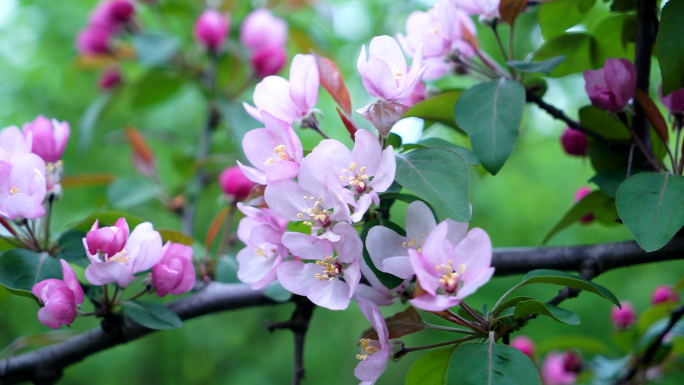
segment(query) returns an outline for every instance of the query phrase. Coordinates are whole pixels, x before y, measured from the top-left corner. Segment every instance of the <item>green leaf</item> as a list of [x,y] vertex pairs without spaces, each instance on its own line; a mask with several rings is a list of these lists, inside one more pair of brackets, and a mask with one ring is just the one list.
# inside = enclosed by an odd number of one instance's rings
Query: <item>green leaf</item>
[[122,302],[123,309],[126,315],[140,324],[151,329],[162,330],[180,328],[182,325],[182,321],[176,314],[165,306],[159,303],[147,301],[135,300],[137,301],[126,301]]
[[[370,229],[375,226],[380,225],[380,221],[377,219],[373,219],[365,224],[361,231],[360,236],[364,246],[363,249],[363,257],[367,265],[382,284],[389,289],[392,289],[400,285],[404,280],[393,275],[379,270],[374,264],[366,248],[366,238]],[[401,227],[394,223],[383,219],[382,225],[396,232],[402,236],[406,235],[405,231]]]
[[613,3],[611,5],[610,10],[614,12],[619,12],[636,11],[637,7],[638,0],[613,0]]
[[471,343],[460,345],[452,354],[448,365],[445,385],[500,385],[521,384],[530,385],[541,384],[538,370],[529,358],[518,349],[503,345],[490,345],[486,343]]
[[591,105],[580,108],[579,115],[580,123],[584,126],[610,139],[624,139],[626,140],[630,138],[630,133],[623,123],[609,116],[607,112]]
[[168,62],[173,57],[180,47],[178,38],[157,32],[137,34],[133,38],[133,44],[136,50],[138,61],[142,64],[149,67],[158,67]]
[[580,324],[579,316],[573,312],[550,304],[546,304],[533,299],[531,300],[523,301],[516,306],[514,313],[514,319],[523,319],[529,316],[536,315],[542,315],[553,319],[559,322],[572,325],[576,325]]
[[604,354],[609,353],[610,349],[605,342],[600,339],[584,335],[579,334],[577,335],[556,335],[545,338],[537,347],[537,353],[542,356],[553,350],[564,350],[577,349],[584,353],[597,354]]
[[665,96],[676,90],[684,87],[684,35],[681,30],[682,15],[684,15],[684,2],[680,1],[669,1],[662,9],[660,22],[656,39],[656,52],[662,75],[662,93]]
[[124,217],[130,229],[132,229],[139,224],[145,221],[141,218],[137,217],[121,211],[109,210],[97,212],[91,214],[83,220],[71,224],[66,228],[73,230],[84,232],[88,232],[97,219],[100,228],[104,226],[113,226],[119,218]]
[[628,162],[626,155],[620,154],[612,150],[607,146],[602,143],[595,141],[589,141],[588,154],[592,166],[596,172],[619,170],[624,171],[625,175],[627,170]]
[[441,147],[428,147],[414,150],[406,154],[396,154],[396,173],[395,180],[406,189],[431,204],[438,211],[457,222],[470,222],[470,207],[468,195],[469,174],[468,167],[463,158],[456,152]]
[[451,347],[432,351],[422,356],[415,361],[408,371],[405,381],[405,385],[445,385],[447,365],[455,349]]
[[551,237],[573,224],[578,222],[583,217],[596,211],[614,204],[612,198],[600,191],[594,191],[584,197],[571,208],[563,217],[549,232],[544,238],[541,243],[544,244],[548,242]]
[[109,205],[115,208],[126,209],[142,204],[160,195],[162,191],[157,184],[146,178],[140,177],[126,177],[118,179],[107,187],[106,194]]
[[551,2],[541,5],[538,16],[539,24],[544,40],[548,40],[561,35],[568,29],[578,24],[582,21],[584,15],[580,10],[579,5],[580,1],[576,0],[565,0],[563,1]]
[[593,27],[590,33],[594,37],[596,44],[593,45],[592,59],[595,67],[598,68],[603,67],[606,59],[611,58],[625,58],[631,60],[634,58],[634,44],[628,45],[623,37],[628,26],[633,23],[636,18],[636,14],[622,14],[620,15],[610,15],[601,19],[601,21]]
[[265,288],[263,292],[264,296],[268,298],[277,302],[286,302],[292,297],[292,293],[285,289],[280,283],[276,281]]
[[509,308],[513,308],[519,304],[519,303],[530,300],[533,300],[533,297],[521,296],[519,297],[515,297],[507,300],[501,303],[496,308],[492,310],[492,313],[499,313],[504,310]]
[[[567,59],[552,71],[551,77],[561,77],[570,74],[596,68],[593,63],[592,58],[593,47],[596,43],[593,37],[585,33],[568,33],[554,38],[545,42],[534,54],[535,60],[543,60],[560,55],[565,55]],[[563,3],[562,1],[557,3],[548,3],[543,6]]]
[[220,257],[217,261],[215,266],[215,270],[214,277],[215,281],[223,283],[237,283],[242,282],[237,278],[238,264],[235,258],[231,257]]
[[439,218],[433,207],[429,203],[422,199],[414,195],[392,192],[386,192],[378,195],[381,201],[380,207],[388,211],[395,200],[401,201],[409,204],[416,201],[421,201],[425,203],[431,211],[434,217],[436,222],[439,222]]
[[432,147],[439,147],[446,148],[455,152],[459,154],[465,160],[466,164],[476,166],[480,164],[477,156],[473,153],[471,149],[461,146],[452,143],[446,140],[439,138],[428,138],[418,142],[415,146]]
[[588,181],[596,184],[600,189],[603,193],[612,198],[615,198],[617,194],[617,191],[622,182],[626,179],[626,171],[622,170],[611,170],[599,172]]
[[61,234],[57,242],[58,246],[56,257],[59,259],[63,259],[68,262],[77,264],[86,268],[90,263],[90,261],[87,257],[83,241],[87,233],[85,231],[73,230],[68,230]]
[[440,123],[456,129],[460,130],[454,119],[453,110],[456,103],[463,90],[454,90],[444,92],[420,102],[411,107],[401,118],[416,117],[429,121]]
[[167,99],[179,90],[186,81],[178,77],[172,76],[160,71],[155,70],[149,72],[140,80],[130,85],[130,88],[133,92],[132,105],[136,107],[148,107],[161,102]]
[[529,284],[540,283],[554,284],[573,288],[593,293],[607,299],[616,305],[620,306],[619,302],[613,293],[604,287],[600,285],[587,280],[581,277],[561,271],[555,270],[540,269],[538,270],[533,270],[525,275],[522,282],[515,287],[510,291]]
[[525,61],[514,60],[506,62],[509,66],[523,72],[533,73],[537,72],[547,74],[545,75],[550,75],[553,70],[565,60],[566,56],[564,55],[560,55],[541,61],[537,61],[533,62]]
[[648,252],[657,250],[664,246],[677,232],[684,224],[684,177],[667,174],[644,172],[630,177],[619,188],[616,199],[618,212],[624,223],[633,235],[639,245]]
[[483,167],[494,176],[499,171],[512,152],[514,147],[525,104],[525,90],[517,81],[502,79],[479,84],[464,91],[456,104],[454,111],[455,122],[469,135],[473,149]]
[[47,253],[38,253],[24,249],[15,249],[4,252],[0,257],[0,283],[14,294],[25,296],[33,296],[30,292],[34,285],[46,279],[63,279],[61,265],[58,259],[52,257]]
[[113,98],[113,92],[103,92],[94,99],[85,110],[79,121],[80,133],[79,131],[78,147],[79,151],[85,151],[90,145],[92,141],[92,135],[98,120],[102,114],[109,105]]

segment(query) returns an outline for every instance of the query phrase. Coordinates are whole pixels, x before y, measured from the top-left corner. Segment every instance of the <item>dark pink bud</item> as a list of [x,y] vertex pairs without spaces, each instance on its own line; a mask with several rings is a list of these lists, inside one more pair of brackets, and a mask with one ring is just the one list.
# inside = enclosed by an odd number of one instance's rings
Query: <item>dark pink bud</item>
[[54,119],[49,120],[40,114],[34,121],[23,125],[22,130],[25,137],[32,136],[32,152],[38,155],[46,162],[53,163],[59,161],[64,151],[70,135],[70,125],[66,122],[60,122]]
[[586,137],[583,133],[578,130],[573,129],[567,126],[561,137],[561,143],[565,152],[570,155],[581,156],[586,155],[588,146],[588,142]]
[[178,295],[189,291],[194,287],[196,276],[192,262],[193,252],[191,247],[176,243],[166,244],[162,259],[157,264],[153,266],[151,273],[152,282],[158,296],[162,297],[168,294]]
[[[574,200],[575,203],[580,201],[581,200],[587,195],[591,193],[591,189],[589,187],[583,186],[576,190]],[[579,222],[583,224],[587,224],[591,222],[595,219],[594,215],[591,213],[586,215],[579,220]]]
[[582,359],[580,355],[574,352],[570,351],[564,354],[563,359],[563,363],[566,371],[578,373],[582,367]]
[[85,55],[94,55],[110,53],[110,39],[112,35],[112,31],[102,27],[91,25],[82,30],[78,35],[76,45],[80,54]]
[[217,51],[221,48],[228,34],[230,21],[228,17],[215,10],[210,9],[203,12],[198,19],[195,25],[194,31],[196,40],[201,44],[212,50]]
[[34,285],[31,291],[39,300],[44,306],[38,311],[38,318],[41,323],[53,329],[58,329],[62,324],[69,325],[74,321],[76,315],[77,305],[82,303],[84,299],[83,291],[79,283],[73,270],[66,261],[60,259],[63,275],[63,280],[53,279],[44,280]]
[[119,85],[122,81],[121,73],[117,67],[112,67],[105,70],[102,74],[99,80],[99,86],[102,91],[107,91],[113,89]]
[[527,336],[522,335],[515,338],[511,341],[510,346],[518,349],[526,355],[531,358],[533,355],[536,347],[533,341]]
[[219,176],[219,183],[225,194],[232,197],[237,200],[244,200],[250,193],[255,183],[245,177],[238,166],[233,166],[225,169]]
[[610,111],[617,111],[622,110],[633,96],[636,89],[636,71],[634,66],[629,60],[623,59],[610,58],[606,59],[603,69],[584,71],[583,75],[585,80],[585,89],[593,105],[598,108]]
[[662,84],[659,88],[659,96],[661,101],[666,108],[673,114],[680,114],[684,113],[684,88],[674,91],[666,96],[662,96]]
[[286,53],[283,47],[277,46],[271,46],[267,47],[263,47],[257,50],[251,57],[250,62],[256,73],[261,78],[277,74],[283,67],[287,58],[286,57]]
[[134,14],[135,10],[132,3],[127,0],[116,0],[111,3],[110,10],[112,19],[113,19],[121,23],[126,23],[130,21]]
[[122,217],[116,222],[114,226],[108,227],[98,228],[98,219],[94,224],[91,229],[86,235],[85,242],[89,255],[95,255],[98,251],[106,255],[107,258],[112,256],[124,249],[129,233],[129,228],[125,218]]
[[654,291],[652,295],[651,303],[655,305],[656,304],[665,302],[669,301],[674,302],[679,302],[679,294],[673,290],[672,286],[666,285],[659,285]]
[[615,329],[625,329],[631,327],[636,321],[636,312],[633,306],[630,302],[626,301],[621,301],[621,309],[616,306],[613,307],[610,314],[611,320]]

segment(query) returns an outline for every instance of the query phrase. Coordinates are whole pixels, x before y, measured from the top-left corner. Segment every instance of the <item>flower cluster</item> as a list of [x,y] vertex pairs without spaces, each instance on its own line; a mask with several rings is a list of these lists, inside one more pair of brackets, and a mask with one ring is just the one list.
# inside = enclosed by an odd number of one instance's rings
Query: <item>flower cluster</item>
[[287,37],[287,25],[284,20],[273,16],[269,10],[261,8],[253,11],[244,19],[240,29],[240,40],[245,47],[250,51],[250,63],[258,77],[262,78],[267,76],[274,75],[280,71],[285,63],[287,58],[287,54],[285,50],[285,44]]
[[128,0],[111,0],[100,3],[94,10],[90,16],[89,23],[87,27],[80,31],[76,44],[79,51],[82,55],[89,55],[110,54],[112,51],[112,41],[114,37],[125,29],[126,25],[131,22],[135,13],[135,9],[133,3]]

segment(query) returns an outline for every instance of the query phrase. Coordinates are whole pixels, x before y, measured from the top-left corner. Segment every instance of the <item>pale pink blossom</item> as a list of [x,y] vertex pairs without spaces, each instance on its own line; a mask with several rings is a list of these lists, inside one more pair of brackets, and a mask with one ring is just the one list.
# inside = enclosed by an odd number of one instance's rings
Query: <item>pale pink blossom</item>
[[265,47],[284,47],[287,37],[287,24],[283,19],[274,17],[269,9],[260,8],[251,12],[243,21],[240,27],[240,40],[244,46],[251,50],[255,51]]
[[70,134],[70,125],[66,122],[60,122],[55,119],[49,120],[40,114],[34,121],[23,125],[22,130],[25,137],[32,136],[32,152],[40,156],[45,162],[53,163],[59,161],[66,147]]
[[426,99],[427,97],[427,93],[425,85],[423,82],[419,82],[414,90],[407,98],[400,101],[399,103],[404,105],[408,107],[411,107],[416,104]]
[[255,107],[243,102],[244,107],[249,114],[257,120],[264,122],[261,111],[266,111],[275,117],[290,124],[299,122],[310,114],[317,102],[320,82],[318,68],[315,57],[311,55],[298,54],[293,58],[290,68],[290,76],[289,81],[279,76],[268,76],[255,86],[253,97]]
[[360,283],[355,293],[355,297],[358,302],[363,300],[370,301],[379,306],[387,306],[392,304],[403,295],[404,291],[410,284],[409,280],[404,280],[392,289],[389,289],[382,284],[373,271],[363,259],[360,260],[360,266],[361,274],[368,283]]
[[455,0],[456,5],[465,12],[470,15],[479,15],[483,19],[488,19],[495,18],[500,16],[499,11],[500,0]]
[[245,217],[240,220],[237,232],[238,237],[246,246],[236,254],[239,265],[237,276],[243,282],[251,284],[252,289],[258,290],[267,286],[276,280],[275,268],[284,261],[288,254],[287,250],[282,241],[288,221],[279,217],[269,209],[262,209],[249,206],[238,203],[238,207]]
[[404,99],[412,93],[420,81],[426,69],[423,63],[422,56],[423,46],[421,45],[416,49],[411,66],[408,69],[402,51],[395,39],[385,35],[373,38],[369,46],[368,56],[364,45],[357,63],[357,68],[362,77],[363,84],[370,95],[390,102]]
[[578,373],[581,368],[581,362],[577,356],[571,352],[560,353],[554,352],[550,352],[544,360],[540,371],[542,380],[545,385],[571,385],[577,383]]
[[49,279],[41,281],[34,285],[31,291],[39,300],[43,306],[38,312],[38,318],[41,323],[53,329],[57,329],[62,325],[69,325],[74,322],[78,305],[82,303],[84,299],[84,293],[77,279],[74,271],[66,261],[60,260],[63,276],[63,280],[55,279]]
[[486,232],[478,228],[470,230],[462,240],[456,244],[452,244],[448,238],[448,222],[442,222],[433,229],[426,239],[420,250],[408,249],[411,264],[421,288],[426,292],[410,301],[414,306],[426,311],[442,311],[460,303],[462,299],[471,294],[490,280],[494,273],[494,268],[491,267],[492,249],[491,242]]
[[536,347],[534,342],[528,337],[524,335],[521,335],[516,337],[510,342],[510,346],[518,349],[526,355],[532,359],[534,354],[534,353]]
[[610,58],[605,61],[604,67],[596,70],[588,70],[583,72],[585,83],[585,89],[593,105],[598,108],[614,112],[622,110],[629,102],[633,96],[636,89],[636,70],[633,64],[629,60],[625,59]]
[[213,9],[208,9],[203,12],[195,23],[194,31],[195,39],[201,44],[214,51],[218,51],[222,46],[227,36],[230,29],[230,18]]
[[363,247],[357,231],[348,223],[337,223],[333,231],[341,237],[335,242],[300,233],[285,233],[282,242],[288,249],[295,259],[279,264],[276,269],[278,280],[285,289],[297,295],[305,296],[315,304],[333,310],[343,310],[347,308],[361,279],[359,260],[363,258],[362,253]]
[[386,369],[388,361],[392,353],[392,347],[389,342],[389,332],[384,319],[377,305],[369,301],[359,300],[359,306],[363,314],[370,322],[377,335],[377,339],[360,339],[359,343],[362,352],[356,356],[360,361],[355,369],[354,373],[357,378],[365,382],[373,383],[383,374]]
[[14,157],[14,164],[0,160],[0,216],[12,219],[19,219],[23,218],[32,219],[42,217],[45,213],[42,203],[46,194],[46,166],[44,161],[37,155],[29,153]]
[[196,279],[195,269],[192,263],[193,253],[192,247],[176,243],[170,243],[164,247],[165,251],[161,260],[152,267],[151,274],[151,280],[156,292],[157,296],[162,297],[168,294],[178,295],[189,291],[194,287]]
[[612,324],[615,329],[625,329],[629,328],[635,324],[637,319],[636,311],[631,302],[627,301],[620,301],[621,308],[614,306],[611,310],[610,316]]
[[250,193],[255,183],[249,179],[244,175],[239,166],[232,166],[224,169],[219,176],[219,184],[226,195],[232,199],[239,200],[244,200]]
[[15,161],[19,156],[31,153],[33,138],[31,134],[24,136],[17,126],[9,126],[0,130],[0,161],[4,161],[11,164],[15,163]]
[[679,302],[679,294],[674,290],[672,286],[668,285],[658,285],[652,293],[651,304],[657,304],[670,301],[671,302]]
[[145,222],[137,226],[130,234],[126,241],[124,248],[112,256],[101,252],[91,253],[88,248],[87,239],[83,239],[87,255],[91,262],[85,272],[86,279],[93,285],[102,285],[110,283],[116,283],[122,287],[127,287],[134,278],[133,274],[149,270],[160,261],[165,251],[160,234],[154,230],[151,223]]
[[275,117],[263,110],[261,117],[265,127],[247,132],[243,138],[242,144],[245,155],[253,167],[247,166],[237,162],[245,177],[256,183],[264,185],[279,180],[288,180],[297,176],[303,154],[302,144],[290,124]]

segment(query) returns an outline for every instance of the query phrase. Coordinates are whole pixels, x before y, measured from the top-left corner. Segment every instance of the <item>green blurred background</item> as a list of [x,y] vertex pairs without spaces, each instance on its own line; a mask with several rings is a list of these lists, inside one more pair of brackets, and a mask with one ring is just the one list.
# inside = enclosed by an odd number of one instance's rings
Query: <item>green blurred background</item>
[[[66,175],[106,171],[122,176],[136,176],[122,128],[128,123],[144,132],[157,157],[162,179],[171,192],[181,192],[193,174],[193,159],[199,131],[205,122],[206,98],[197,85],[174,76],[151,80],[145,69],[133,63],[122,64],[126,85],[116,92],[94,128],[92,142],[86,150],[78,149],[84,111],[100,97],[96,83],[99,72],[80,62],[73,41],[97,2],[93,0],[0,0],[0,126],[21,125],[39,114],[71,122],[72,136],[64,156]],[[292,304],[215,314],[187,322],[182,329],[157,333],[90,357],[66,370],[61,384],[287,384],[291,379],[293,339],[288,331],[266,332],[265,320],[286,320],[292,310]],[[593,175],[588,161],[564,155],[558,139],[564,126],[535,108],[527,108],[514,154],[495,178],[472,168],[470,195],[473,208],[472,226],[483,227],[490,235],[495,247],[538,245],[546,233],[572,204],[574,192]],[[431,1],[350,0],[322,0],[302,7],[275,6],[274,13],[287,19],[290,26],[289,56],[312,49],[334,59],[342,71],[356,110],[372,101],[363,88],[355,67],[360,48],[375,35],[405,33],[405,19],[411,11],[427,9]],[[358,384],[353,374],[358,335],[369,326],[354,303],[342,313],[319,308],[314,314],[305,348],[306,384]],[[652,289],[659,283],[673,284],[684,270],[684,262],[670,262],[611,271],[595,279],[622,299],[630,299],[639,311],[647,307]],[[582,326],[564,326],[545,319],[536,319],[523,331],[539,343],[551,335],[588,335],[608,341],[612,332],[608,317],[611,304],[586,293],[563,304],[580,315]],[[191,59],[202,55],[192,44],[192,25],[203,4],[190,0],[161,0],[164,19],[139,3],[139,19],[146,30],[164,30],[180,37]],[[226,121],[212,137],[210,170],[216,173],[239,158],[239,137],[259,124],[244,114],[238,102],[225,102]],[[21,336],[47,332],[36,318],[37,304],[0,290],[0,348]],[[54,210],[53,232],[98,210],[110,208],[104,186],[67,188]],[[586,226],[574,225],[551,239],[550,245],[569,245],[628,240],[631,234],[622,226],[606,228],[593,224]],[[578,108],[588,103],[580,73],[550,80],[546,99],[575,117]],[[516,33],[516,51],[520,60],[544,42],[537,23],[538,9],[522,15]],[[212,217],[225,205],[214,182],[202,194],[195,235],[203,240]],[[180,220],[157,201],[126,210],[155,224],[157,228],[180,229]],[[322,127],[334,138],[352,144],[334,109],[332,99],[321,90],[318,107],[323,111]],[[467,301],[476,308],[492,303],[521,277],[496,278]],[[391,363],[378,384],[399,384],[416,356],[411,354],[397,363]],[[237,36],[240,21],[254,4],[241,0],[228,5],[233,15],[230,49],[240,51]],[[608,12],[606,3],[597,2],[576,30],[589,30]],[[468,140],[447,127],[434,125],[422,133],[422,137],[437,135],[465,145]],[[409,347],[453,337],[429,331],[403,338]],[[498,59],[491,32],[480,26],[479,35],[483,48]],[[550,299],[559,288],[542,286],[526,290],[541,299]],[[471,79],[443,79],[434,85],[443,89],[472,84]],[[403,132],[405,139],[421,138],[421,124],[412,121]],[[97,319],[77,319],[70,331],[86,330],[97,326]],[[244,80],[240,71],[225,73],[225,82],[234,88]],[[312,148],[319,138],[311,131],[299,131],[306,148]],[[403,206],[398,203],[392,210],[394,221],[403,224]],[[388,316],[401,309],[401,304],[382,310]],[[240,98],[251,103],[251,89]],[[356,122],[368,127],[359,116]]]

